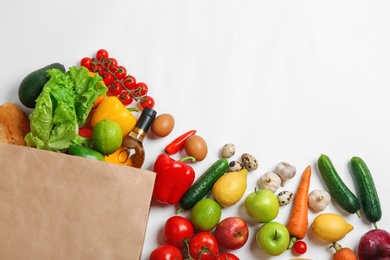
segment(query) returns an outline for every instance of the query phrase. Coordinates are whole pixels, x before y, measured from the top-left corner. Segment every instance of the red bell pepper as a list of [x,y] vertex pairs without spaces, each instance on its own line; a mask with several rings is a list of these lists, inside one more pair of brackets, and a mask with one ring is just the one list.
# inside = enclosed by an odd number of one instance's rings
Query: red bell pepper
[[171,205],[178,203],[182,196],[187,191],[194,181],[195,177],[195,173],[192,167],[186,164],[184,161],[189,160],[195,161],[195,158],[191,156],[185,157],[179,161],[173,159],[166,154],[160,154],[157,158],[154,164],[154,172],[156,172],[156,176],[153,193],[153,199],[159,202]]

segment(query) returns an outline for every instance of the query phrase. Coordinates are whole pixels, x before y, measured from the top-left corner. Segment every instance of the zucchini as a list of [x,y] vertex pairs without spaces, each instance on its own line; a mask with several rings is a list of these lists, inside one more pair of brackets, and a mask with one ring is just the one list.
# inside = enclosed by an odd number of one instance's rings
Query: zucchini
[[354,156],[350,161],[351,172],[357,192],[361,202],[362,210],[367,220],[374,224],[375,228],[377,228],[376,224],[381,218],[382,214],[380,202],[376,188],[371,174],[365,162],[361,158]]
[[35,108],[36,100],[42,91],[44,86],[50,78],[47,73],[47,70],[53,69],[57,69],[64,73],[65,73],[65,68],[63,64],[57,63],[53,63],[32,72],[26,76],[25,76],[19,86],[18,93],[19,99],[21,103],[25,106],[29,108]]
[[228,168],[228,161],[225,157],[218,160],[203,173],[192,185],[184,194],[180,199],[179,203],[182,209],[186,210],[192,208],[196,203],[207,195],[211,190],[215,182],[224,174],[225,174]]
[[334,167],[332,162],[328,156],[322,153],[318,159],[318,165],[319,171],[323,181],[329,192],[332,198],[336,203],[339,207],[352,214],[356,213],[360,218],[360,202],[356,195],[348,188],[339,175]]

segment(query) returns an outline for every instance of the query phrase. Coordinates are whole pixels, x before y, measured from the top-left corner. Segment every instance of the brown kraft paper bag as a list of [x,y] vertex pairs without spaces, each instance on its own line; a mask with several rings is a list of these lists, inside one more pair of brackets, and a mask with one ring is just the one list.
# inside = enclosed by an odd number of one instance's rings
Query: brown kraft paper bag
[[40,150],[16,145],[0,144],[0,259],[20,260],[49,259],[95,259],[140,259],[149,214],[151,198],[155,177],[154,172],[58,153]]

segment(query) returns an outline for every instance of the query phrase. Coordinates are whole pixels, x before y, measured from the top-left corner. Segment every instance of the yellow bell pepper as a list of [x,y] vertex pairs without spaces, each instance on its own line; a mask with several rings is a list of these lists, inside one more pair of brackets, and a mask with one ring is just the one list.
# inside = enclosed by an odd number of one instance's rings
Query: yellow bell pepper
[[128,135],[135,125],[137,120],[130,110],[127,109],[116,96],[109,96],[102,101],[95,110],[91,118],[91,124],[92,128],[99,122],[105,119],[108,119],[116,122],[121,126],[123,136]]

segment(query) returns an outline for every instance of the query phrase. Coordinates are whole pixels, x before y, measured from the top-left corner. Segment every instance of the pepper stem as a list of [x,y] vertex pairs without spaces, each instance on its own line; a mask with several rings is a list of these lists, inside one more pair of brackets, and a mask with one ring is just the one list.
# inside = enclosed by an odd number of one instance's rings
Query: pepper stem
[[180,159],[181,163],[182,162],[188,161],[186,160],[191,160],[192,164],[193,163],[197,160],[192,156],[187,156]]
[[135,111],[133,112],[138,112],[138,108],[134,107],[129,107],[125,109],[129,110],[128,111],[132,112]]

